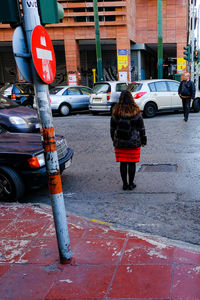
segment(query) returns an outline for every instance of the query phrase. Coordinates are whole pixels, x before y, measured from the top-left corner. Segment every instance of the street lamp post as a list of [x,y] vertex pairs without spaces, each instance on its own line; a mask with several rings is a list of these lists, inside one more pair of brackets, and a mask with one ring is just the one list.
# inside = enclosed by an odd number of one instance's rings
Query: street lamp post
[[97,0],[93,0],[93,7],[94,15],[95,31],[96,49],[97,67],[97,71],[98,81],[103,81],[103,77],[102,60],[101,45],[100,38],[99,21],[98,11],[98,7]]
[[158,51],[157,49],[158,55],[158,79],[162,79],[163,77],[163,36],[162,19],[162,0],[158,0]]

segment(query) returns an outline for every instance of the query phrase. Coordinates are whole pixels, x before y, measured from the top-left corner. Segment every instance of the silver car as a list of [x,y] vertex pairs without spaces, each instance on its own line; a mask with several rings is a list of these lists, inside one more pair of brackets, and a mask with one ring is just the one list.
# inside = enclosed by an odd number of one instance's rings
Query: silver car
[[122,91],[126,89],[127,89],[128,82],[112,81],[106,81],[104,82],[99,82],[95,83],[93,89],[92,94],[90,98],[89,111],[94,114],[98,113],[99,112],[111,112],[113,107],[118,100],[121,92]]
[[69,115],[71,111],[80,110],[88,110],[90,95],[92,91],[89,87],[81,86],[58,86],[50,90],[50,100],[52,111],[58,111],[60,115],[65,116]]

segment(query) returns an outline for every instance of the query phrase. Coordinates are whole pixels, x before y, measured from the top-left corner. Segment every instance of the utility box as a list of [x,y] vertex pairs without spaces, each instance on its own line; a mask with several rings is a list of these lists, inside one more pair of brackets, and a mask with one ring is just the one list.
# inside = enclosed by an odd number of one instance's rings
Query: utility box
[[181,74],[174,74],[174,80],[179,81],[180,83],[181,79]]
[[17,25],[20,24],[21,20],[20,9],[18,0],[0,0],[0,6],[1,4],[0,13],[0,23],[7,24],[15,24]]

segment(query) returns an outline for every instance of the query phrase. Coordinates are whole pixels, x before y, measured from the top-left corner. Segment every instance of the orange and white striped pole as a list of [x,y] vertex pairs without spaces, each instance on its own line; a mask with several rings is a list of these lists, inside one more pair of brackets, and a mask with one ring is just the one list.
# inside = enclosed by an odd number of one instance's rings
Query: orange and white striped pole
[[[37,109],[42,129],[41,131],[42,135],[42,139],[44,150],[47,171],[49,182],[49,189],[52,205],[55,226],[59,252],[60,258],[60,262],[64,264],[69,263],[72,257],[69,236],[68,231],[67,220],[64,202],[58,158],[56,148],[55,136],[53,122],[52,113],[50,105],[49,92],[48,85],[43,83],[39,77],[37,73],[34,65],[31,59],[31,71],[34,85],[35,89],[36,101]],[[26,40],[28,48],[29,53],[31,53],[31,41],[32,33],[35,27],[40,24],[40,18],[38,12],[37,1],[33,0],[25,1],[27,0],[22,0],[22,4],[24,20],[24,27],[26,35]]]

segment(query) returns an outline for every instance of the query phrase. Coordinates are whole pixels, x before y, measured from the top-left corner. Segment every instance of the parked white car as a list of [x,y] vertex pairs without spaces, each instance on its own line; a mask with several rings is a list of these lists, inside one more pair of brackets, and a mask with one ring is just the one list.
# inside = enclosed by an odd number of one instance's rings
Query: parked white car
[[93,90],[88,87],[82,86],[58,86],[56,87],[51,89],[50,92],[50,100],[52,111],[58,111],[60,115],[65,116],[69,115],[71,111],[80,110],[88,110],[90,96]]
[[[143,112],[144,116],[149,117],[154,117],[158,111],[167,111],[171,110],[172,111],[182,110],[182,101],[178,94],[178,90],[180,82],[174,80],[162,79],[157,79],[153,80],[149,80],[137,81],[129,84],[128,89],[132,94],[135,101]],[[194,112],[200,112],[200,94],[197,90],[196,97],[192,104],[192,108]]]
[[128,84],[127,82],[113,81],[106,81],[104,82],[99,82],[95,83],[93,89],[92,94],[90,98],[89,111],[94,114],[96,114],[99,112],[111,112],[113,107],[118,100],[120,95],[121,91],[127,89]]

